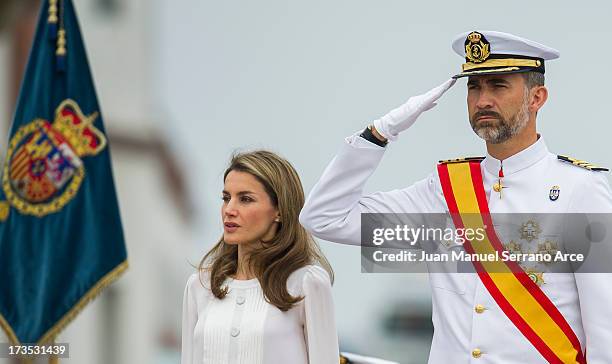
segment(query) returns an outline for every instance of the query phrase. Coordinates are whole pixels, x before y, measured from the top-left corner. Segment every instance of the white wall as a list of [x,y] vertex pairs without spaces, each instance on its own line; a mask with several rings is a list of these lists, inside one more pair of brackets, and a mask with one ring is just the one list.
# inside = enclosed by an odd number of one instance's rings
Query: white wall
[[94,76],[100,104],[108,127],[118,131],[136,134],[147,133],[153,124],[153,118],[159,117],[155,114],[151,94],[151,69],[150,50],[156,43],[150,32],[150,18],[153,11],[148,0],[118,1],[118,10],[116,14],[101,12],[97,0],[73,0],[77,10],[90,63]]

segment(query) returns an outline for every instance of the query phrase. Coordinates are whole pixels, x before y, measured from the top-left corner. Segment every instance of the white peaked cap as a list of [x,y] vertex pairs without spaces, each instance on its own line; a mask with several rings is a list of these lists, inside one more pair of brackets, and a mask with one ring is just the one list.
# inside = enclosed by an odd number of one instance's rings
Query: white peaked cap
[[[560,57],[559,51],[553,48],[544,45],[512,34],[495,31],[479,31],[488,40],[491,45],[491,54],[518,55],[544,59],[545,60],[552,60]],[[465,48],[464,44],[467,37],[471,32],[466,32],[456,36],[452,44],[452,48],[460,57],[465,57]]]
[[480,74],[497,74],[533,71],[544,73],[544,61],[559,58],[560,54],[557,50],[539,43],[507,33],[495,31],[472,31],[457,35],[452,44],[453,50],[460,56],[465,58],[466,63],[462,67],[462,72],[454,77],[461,77]]

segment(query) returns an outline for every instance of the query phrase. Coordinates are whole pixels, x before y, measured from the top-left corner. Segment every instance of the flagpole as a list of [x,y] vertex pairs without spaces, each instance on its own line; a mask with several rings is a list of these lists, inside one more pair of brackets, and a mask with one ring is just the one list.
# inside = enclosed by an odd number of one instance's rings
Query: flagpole
[[59,21],[57,33],[56,54],[56,71],[62,72],[66,70],[66,43],[67,45],[66,36],[66,31],[64,25],[64,0],[56,0],[59,1],[59,6],[58,10],[59,14]]
[[[51,364],[59,364],[59,359],[57,354],[53,354],[53,353],[49,355],[48,363]],[[51,345],[53,345],[55,344],[55,340],[54,339],[51,343]]]

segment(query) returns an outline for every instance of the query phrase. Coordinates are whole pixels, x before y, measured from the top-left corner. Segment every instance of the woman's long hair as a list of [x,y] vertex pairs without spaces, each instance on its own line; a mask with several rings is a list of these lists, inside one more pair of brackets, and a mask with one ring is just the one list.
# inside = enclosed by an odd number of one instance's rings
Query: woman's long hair
[[[255,249],[249,254],[248,260],[249,268],[260,282],[266,301],[283,311],[288,310],[304,298],[290,296],[287,287],[287,278],[296,270],[310,264],[318,264],[328,272],[333,283],[333,271],[329,263],[312,237],[300,224],[298,218],[305,199],[301,182],[297,173],[290,163],[274,153],[263,150],[256,151],[235,154],[224,174],[224,182],[230,171],[239,171],[251,174],[263,185],[273,204],[279,210],[280,222],[276,235],[270,241],[262,242],[262,246]],[[202,259],[198,268],[208,272],[210,277],[210,287],[215,297],[223,299],[229,291],[223,285],[226,279],[237,273],[238,253],[238,246],[226,243],[222,236],[214,247]]]

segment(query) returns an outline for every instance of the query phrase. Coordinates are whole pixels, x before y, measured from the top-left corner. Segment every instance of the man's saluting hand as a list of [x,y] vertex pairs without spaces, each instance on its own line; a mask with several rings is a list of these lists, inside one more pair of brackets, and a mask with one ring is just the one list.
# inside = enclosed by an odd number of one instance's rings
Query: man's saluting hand
[[442,84],[436,87],[424,94],[409,98],[407,102],[383,116],[383,117],[374,121],[374,135],[377,133],[384,138],[392,141],[396,140],[400,132],[404,131],[414,124],[420,114],[436,106],[436,101],[449,89],[455,84],[456,79],[452,78]]

